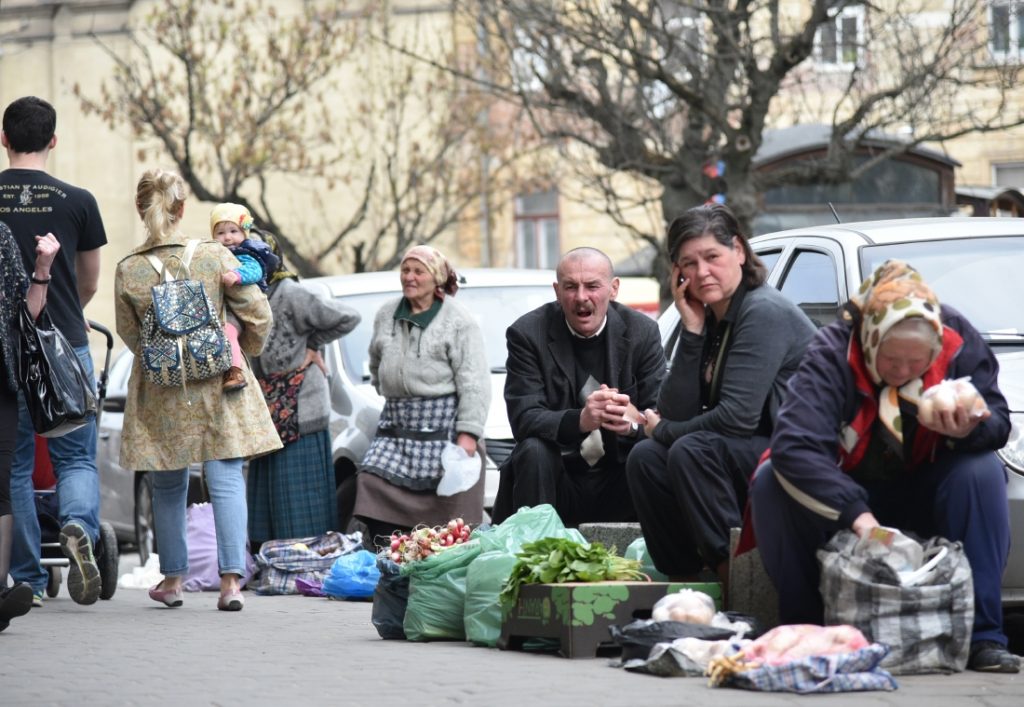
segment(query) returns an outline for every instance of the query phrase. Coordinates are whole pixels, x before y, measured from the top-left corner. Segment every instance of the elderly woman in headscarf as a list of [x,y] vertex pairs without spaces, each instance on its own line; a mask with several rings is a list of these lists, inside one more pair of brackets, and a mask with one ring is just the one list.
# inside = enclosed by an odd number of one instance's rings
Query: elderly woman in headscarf
[[452,299],[458,289],[456,273],[444,255],[431,246],[419,245],[405,252],[400,267],[402,296],[383,305],[376,315],[369,351],[369,365],[372,384],[385,399],[376,434],[356,476],[355,517],[365,523],[371,537],[381,542],[396,530],[408,530],[420,524],[435,526],[460,517],[469,525],[480,522],[483,505],[483,474],[470,489],[450,496],[438,496],[436,490],[443,473],[441,457],[446,444],[454,442],[472,457],[482,439],[491,396],[490,377],[481,330],[470,312]]
[[[980,671],[1018,672],[1018,660],[1006,650],[1007,638],[1003,631],[1000,586],[1009,551],[1010,537],[1005,470],[994,453],[1007,442],[1010,426],[1007,404],[997,385],[998,362],[975,328],[955,310],[939,301],[917,272],[903,262],[889,260],[880,266],[846,307],[847,316],[819,331],[792,379],[771,440],[771,457],[757,471],[751,492],[753,525],[764,565],[778,592],[780,623],[821,623],[824,617],[816,552],[839,529],[850,529],[863,539],[879,525],[907,530],[921,537],[941,536],[962,543],[974,576],[975,615],[967,668]],[[934,415],[923,414],[922,393],[942,381],[969,378],[988,410],[962,403]]]
[[276,259],[276,268],[267,274],[267,295],[273,315],[273,326],[262,353],[254,359],[252,365],[284,447],[275,453],[252,460],[249,465],[247,491],[249,515],[249,535],[254,549],[267,540],[315,536],[338,528],[335,479],[329,423],[331,409],[326,368],[321,352],[324,346],[353,330],[362,319],[356,310],[333,299],[316,295],[300,284],[297,275],[287,269],[278,244],[272,235],[252,229],[269,247]]

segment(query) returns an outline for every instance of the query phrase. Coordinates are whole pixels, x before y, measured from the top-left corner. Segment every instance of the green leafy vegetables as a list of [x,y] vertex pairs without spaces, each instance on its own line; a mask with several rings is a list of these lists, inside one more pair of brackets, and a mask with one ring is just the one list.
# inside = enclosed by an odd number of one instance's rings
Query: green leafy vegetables
[[600,543],[594,543],[589,546],[564,538],[543,538],[536,541],[523,544],[517,560],[499,598],[503,608],[515,605],[521,585],[539,583],[588,582],[610,580],[650,580],[640,569],[641,563],[637,560],[627,559],[616,555],[614,546],[610,551]]

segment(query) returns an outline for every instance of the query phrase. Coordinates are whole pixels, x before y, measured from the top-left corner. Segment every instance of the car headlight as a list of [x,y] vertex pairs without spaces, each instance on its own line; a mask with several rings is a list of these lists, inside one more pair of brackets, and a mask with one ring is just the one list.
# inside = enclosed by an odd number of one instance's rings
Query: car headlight
[[1008,442],[997,454],[1004,463],[1018,473],[1024,474],[1024,413],[1010,413],[1011,427]]

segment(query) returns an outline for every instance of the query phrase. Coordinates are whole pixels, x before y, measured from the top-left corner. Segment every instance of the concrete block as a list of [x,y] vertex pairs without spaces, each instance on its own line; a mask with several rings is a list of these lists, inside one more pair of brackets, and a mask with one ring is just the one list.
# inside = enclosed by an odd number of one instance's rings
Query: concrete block
[[[731,556],[729,568],[729,588],[727,600],[728,610],[744,613],[755,618],[765,631],[778,625],[777,593],[764,568],[759,551],[755,548],[737,557]],[[739,541],[740,529],[732,527],[730,537],[730,555],[733,555]]]
[[579,526],[579,531],[589,543],[600,542],[607,548],[615,547],[618,555],[623,555],[630,543],[643,535],[639,523],[586,523]]

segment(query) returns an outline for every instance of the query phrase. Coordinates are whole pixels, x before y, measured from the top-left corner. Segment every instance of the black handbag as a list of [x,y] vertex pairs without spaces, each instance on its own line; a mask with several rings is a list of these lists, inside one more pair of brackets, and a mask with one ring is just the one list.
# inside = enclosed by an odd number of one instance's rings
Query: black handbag
[[97,411],[97,401],[90,378],[72,347],[60,330],[55,327],[44,309],[34,322],[24,300],[20,308],[18,346],[18,382],[25,399],[36,434],[46,437],[59,437],[84,426]]

